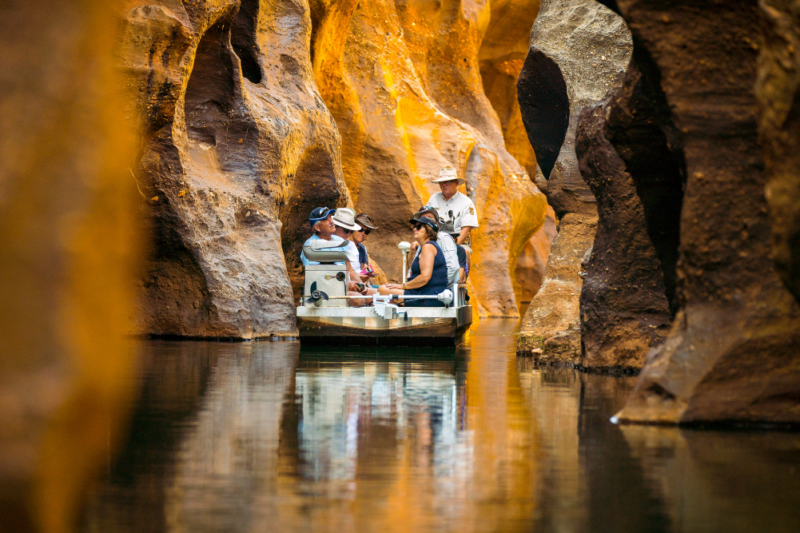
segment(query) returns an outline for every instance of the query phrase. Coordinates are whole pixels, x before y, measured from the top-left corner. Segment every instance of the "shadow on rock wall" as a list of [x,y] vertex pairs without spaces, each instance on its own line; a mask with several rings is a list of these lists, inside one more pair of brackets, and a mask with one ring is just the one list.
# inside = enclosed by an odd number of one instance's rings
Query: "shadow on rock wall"
[[621,420],[641,422],[762,421],[798,423],[797,394],[800,378],[800,307],[781,281],[770,255],[771,226],[764,192],[767,179],[757,128],[758,102],[753,88],[759,73],[760,28],[753,23],[761,16],[755,1],[681,3],[668,9],[663,1],[618,1],[620,10],[658,66],[663,88],[681,138],[688,174],[680,222],[680,243],[677,267],[677,314],[667,340],[649,353],[633,396],[620,414]]

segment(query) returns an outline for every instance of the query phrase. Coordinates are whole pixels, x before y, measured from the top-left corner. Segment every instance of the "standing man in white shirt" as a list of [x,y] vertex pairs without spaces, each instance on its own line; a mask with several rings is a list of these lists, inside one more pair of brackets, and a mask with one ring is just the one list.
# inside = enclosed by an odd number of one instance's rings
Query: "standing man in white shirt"
[[441,169],[438,178],[431,181],[440,185],[441,192],[434,194],[429,200],[426,206],[433,207],[438,212],[439,216],[445,223],[448,229],[452,223],[453,231],[456,235],[456,245],[468,245],[471,229],[479,227],[477,215],[473,201],[466,195],[458,191],[458,186],[466,182],[463,178],[459,178],[455,169],[449,166]]

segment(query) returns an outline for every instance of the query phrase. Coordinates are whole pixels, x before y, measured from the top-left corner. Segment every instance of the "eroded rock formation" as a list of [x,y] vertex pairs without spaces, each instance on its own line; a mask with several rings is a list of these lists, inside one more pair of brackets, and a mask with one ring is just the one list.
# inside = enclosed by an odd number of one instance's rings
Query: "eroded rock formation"
[[800,9],[796,3],[789,0],[766,0],[760,3],[763,33],[763,44],[761,48],[756,93],[760,106],[759,125],[765,154],[766,172],[769,179],[766,194],[769,203],[774,242],[773,250],[777,267],[783,279],[796,298],[800,298],[800,56],[797,51],[800,47]]
[[489,24],[483,37],[479,53],[480,71],[484,90],[500,120],[507,150],[526,170],[531,177],[536,177],[536,157],[524,127],[518,101],[516,84],[528,51],[531,28],[540,9],[540,0],[492,0],[490,4],[490,17]]
[[0,6],[0,229],[0,477],[0,510],[2,529],[16,532],[41,531],[64,533],[76,530],[80,502],[90,479],[107,459],[132,395],[130,384],[135,371],[133,354],[123,336],[127,330],[141,241],[135,221],[136,193],[127,166],[133,155],[133,141],[122,114],[113,54],[116,32],[114,4],[101,0],[50,0],[34,2],[12,0]]
[[[755,0],[712,1],[671,3],[660,0],[619,0],[619,8],[640,43],[654,59],[685,154],[687,180],[680,223],[680,244],[677,268],[677,293],[678,311],[666,341],[650,352],[631,399],[618,417],[624,421],[674,423],[707,421],[772,422],[800,422],[797,400],[800,378],[800,306],[781,280],[770,255],[770,220],[764,191],[767,180],[757,132],[758,104],[754,90],[761,36],[755,22],[760,16]],[[769,168],[777,183],[791,184],[794,169],[774,161],[774,155],[786,149],[791,120],[780,122],[773,112],[791,100],[782,96],[782,105],[766,109],[762,127],[772,164]],[[792,231],[784,209],[791,205],[780,200],[774,222],[781,246],[781,232]],[[769,80],[768,72],[780,74],[774,62],[781,49],[770,49],[762,62],[762,83]],[[762,95],[781,85],[761,84]],[[787,272],[792,261],[782,263]]]
[[586,109],[580,119],[576,151],[580,161],[582,174],[597,199],[599,222],[580,299],[583,352],[580,366],[595,368],[623,367],[641,369],[648,349],[659,344],[668,332],[671,318],[670,301],[675,309],[676,267],[679,239],[679,223],[685,171],[682,153],[667,105],[657,79],[657,70],[642,47],[637,46],[623,86],[605,102]]
[[519,354],[532,355],[542,362],[580,363],[581,349],[579,300],[582,283],[580,275],[581,262],[592,244],[597,222],[597,208],[591,191],[581,175],[575,150],[575,141],[580,113],[587,106],[601,101],[622,83],[632,52],[631,35],[624,21],[609,9],[593,0],[545,0],[531,32],[530,48],[517,85],[522,116],[541,171],[536,181],[545,192],[559,219],[559,233],[554,240],[543,286],[532,302],[520,329]]
[[467,180],[465,192],[474,200],[481,226],[472,236],[473,260],[472,285],[482,316],[518,316],[519,299],[514,289],[515,262],[533,234],[544,222],[546,203],[524,169],[506,150],[500,121],[483,91],[478,56],[489,15],[489,2],[442,2],[379,0],[370,1],[312,2],[314,71],[323,98],[333,114],[343,138],[342,159],[345,179],[357,210],[371,213],[382,229],[370,237],[370,251],[391,278],[400,278],[400,262],[395,243],[409,239],[408,219],[438,189],[428,181],[444,166],[451,165]]
[[165,1],[157,3],[130,2],[123,30],[122,56],[129,82],[139,96],[130,112],[143,118],[141,155],[135,173],[151,211],[155,245],[142,286],[142,302],[135,329],[141,333],[212,337],[254,338],[295,333],[294,300],[290,278],[299,283],[299,247],[308,234],[307,215],[315,205],[341,205],[348,202],[340,165],[340,138],[332,118],[319,95],[314,82],[308,46],[311,23],[306,2],[289,0],[266,3],[255,0],[180,3]]

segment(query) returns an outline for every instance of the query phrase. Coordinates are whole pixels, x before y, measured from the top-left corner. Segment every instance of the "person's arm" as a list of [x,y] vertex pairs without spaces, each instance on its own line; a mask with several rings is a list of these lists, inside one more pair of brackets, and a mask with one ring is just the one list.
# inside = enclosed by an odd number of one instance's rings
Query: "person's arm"
[[416,289],[425,286],[430,280],[432,276],[435,258],[437,251],[435,246],[423,246],[419,259],[420,271],[420,275],[412,280],[405,283],[403,288],[408,289]]
[[471,231],[474,228],[471,226],[462,226],[460,233],[456,242],[457,245],[463,245],[469,238]]
[[349,260],[345,262],[347,270],[349,273],[350,280],[348,284],[348,290],[358,292],[363,292],[358,289],[357,283],[362,283],[362,279],[360,275],[353,267]]

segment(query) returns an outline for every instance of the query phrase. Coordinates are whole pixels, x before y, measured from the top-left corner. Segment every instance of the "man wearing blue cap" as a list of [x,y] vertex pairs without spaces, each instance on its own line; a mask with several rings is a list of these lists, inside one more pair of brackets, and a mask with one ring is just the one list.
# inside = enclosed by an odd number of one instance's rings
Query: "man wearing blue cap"
[[[308,219],[314,233],[303,245],[309,245],[316,240],[323,240],[335,242],[342,241],[342,248],[331,248],[334,250],[345,252],[345,247],[352,243],[334,234],[336,227],[334,223],[333,216],[337,210],[324,207],[319,207],[312,210]],[[366,294],[367,290],[366,286],[362,285],[363,289],[358,284],[363,280],[349,260],[345,262],[351,280],[348,284],[348,295]],[[320,264],[320,263],[308,260],[302,252],[300,257],[304,266]],[[367,300],[349,300],[351,306],[359,306],[365,304]]]

